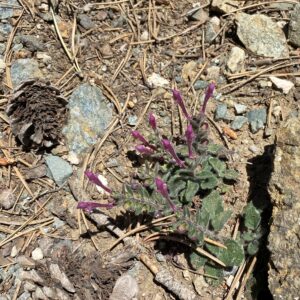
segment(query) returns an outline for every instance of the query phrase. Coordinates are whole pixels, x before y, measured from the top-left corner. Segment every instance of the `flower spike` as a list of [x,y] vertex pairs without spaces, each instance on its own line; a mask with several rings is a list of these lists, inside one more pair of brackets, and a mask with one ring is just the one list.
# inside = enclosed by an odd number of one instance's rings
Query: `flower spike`
[[99,179],[97,175],[92,172],[87,170],[86,172],[85,170],[85,175],[87,176],[90,181],[99,186],[104,190],[109,193],[111,194],[112,192],[112,190],[103,184]]
[[149,124],[155,132],[156,128],[157,129],[156,119],[153,113],[150,113],[149,116]]
[[203,104],[201,111],[201,113],[205,113],[208,100],[212,97],[215,89],[215,82],[214,84],[213,82],[209,84],[205,93],[205,96]]
[[134,138],[139,140],[140,141],[145,145],[149,145],[149,143],[148,142],[140,132],[136,130],[132,130],[134,131],[131,131],[131,133]]
[[194,157],[193,156],[193,151],[192,144],[195,139],[195,137],[196,137],[191,124],[190,123],[187,127],[185,134],[187,142],[188,150],[189,159],[190,158]]
[[183,161],[181,160],[180,160],[175,151],[174,148],[171,143],[168,139],[162,139],[162,144],[164,148],[173,158],[180,167],[184,168],[185,166]]
[[155,182],[157,190],[167,201],[174,213],[177,209],[176,205],[173,204],[169,195],[168,190],[167,184],[161,179],[157,177],[156,179],[155,177]]
[[142,154],[149,155],[153,154],[154,151],[151,149],[143,145],[138,145],[135,147],[136,151],[137,151]]
[[172,90],[173,96],[173,97],[176,103],[178,104],[186,118],[189,120],[191,119],[191,117],[188,113],[184,104],[181,94],[178,90],[174,89]]

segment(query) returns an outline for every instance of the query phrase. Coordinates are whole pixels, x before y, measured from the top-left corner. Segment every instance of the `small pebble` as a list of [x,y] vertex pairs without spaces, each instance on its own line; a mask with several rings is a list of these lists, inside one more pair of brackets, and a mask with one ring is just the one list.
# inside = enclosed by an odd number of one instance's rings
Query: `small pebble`
[[160,253],[156,253],[156,255],[155,255],[158,262],[166,262],[166,259],[164,255]]
[[136,115],[130,115],[132,116],[128,116],[128,124],[131,126],[135,126],[137,124],[138,118]]
[[196,90],[205,89],[207,87],[209,83],[207,81],[201,80],[197,80],[194,84],[194,89]]
[[13,190],[8,189],[4,189],[1,193],[0,191],[0,208],[2,208],[6,210],[8,210],[12,208],[16,200],[16,199],[12,191]]
[[227,105],[223,103],[219,104],[218,103],[215,113],[215,119],[218,120],[225,119],[227,114]]
[[256,146],[254,145],[252,145],[248,147],[249,151],[250,151],[255,154],[259,153],[260,149]]
[[273,132],[273,129],[268,127],[266,129],[265,127],[264,136],[265,137],[267,137],[265,138],[272,136]]
[[238,115],[245,113],[247,109],[247,106],[242,104],[235,103],[234,106],[235,110]]
[[18,255],[19,251],[16,246],[13,246],[11,250],[11,252],[10,256],[14,258],[15,257]]
[[240,130],[243,126],[245,124],[249,121],[248,120],[246,117],[242,116],[236,116],[231,124],[231,128],[234,130]]
[[135,103],[134,102],[130,100],[129,102],[128,100],[128,108],[132,109],[135,105]]
[[148,41],[149,39],[149,32],[146,30],[142,32],[141,37],[140,36],[141,41]]
[[32,259],[36,261],[39,260],[43,259],[43,253],[41,249],[42,248],[37,247],[39,248],[34,249],[32,252]]

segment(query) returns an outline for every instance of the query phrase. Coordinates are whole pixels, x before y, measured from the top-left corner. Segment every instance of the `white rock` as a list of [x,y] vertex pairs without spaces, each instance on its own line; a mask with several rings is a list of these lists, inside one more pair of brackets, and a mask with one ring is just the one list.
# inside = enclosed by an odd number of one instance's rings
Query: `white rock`
[[68,278],[64,272],[62,272],[57,264],[51,264],[49,268],[50,273],[52,277],[53,278],[60,282],[63,288],[69,292],[74,293],[75,293],[75,289],[73,285]]
[[290,90],[294,87],[294,83],[288,80],[282,79],[279,78],[274,76],[269,76],[270,79],[276,87],[282,90],[284,94],[288,94]]
[[224,13],[230,13],[240,7],[242,7],[245,1],[237,0],[213,0],[211,6],[214,10]]
[[115,284],[113,291],[109,299],[112,300],[130,300],[136,297],[138,293],[138,285],[136,279],[130,275],[126,274],[118,278],[118,279]]
[[204,276],[198,275],[197,276],[193,281],[193,284],[197,293],[201,296],[201,294],[202,296],[204,291],[205,293],[205,289],[209,286],[208,285],[205,281],[203,277]]
[[238,47],[233,47],[231,50],[227,63],[227,66],[230,72],[232,73],[241,72],[244,68],[245,55],[245,51],[242,49]]
[[43,63],[47,64],[51,63],[52,59],[51,56],[50,56],[47,54],[43,52],[37,52],[36,56],[37,58],[38,59],[43,61]]
[[235,276],[231,275],[226,279],[226,284],[229,288],[230,287],[233,281],[234,277]]
[[34,249],[32,252],[32,259],[36,261],[39,260],[43,259],[43,254],[42,249],[38,247],[39,248]]
[[11,257],[16,257],[18,255],[19,251],[16,246],[13,246],[11,250]]
[[168,87],[170,83],[169,82],[169,81],[158,74],[156,73],[152,73],[148,78],[148,82],[150,85],[151,86],[155,88],[160,87]]
[[[106,178],[102,175],[100,174],[99,173],[98,178],[105,186],[108,186],[108,182]],[[96,189],[97,189],[99,193],[108,195],[110,194],[101,187],[97,185],[96,184]]]
[[140,36],[141,41],[148,41],[149,39],[149,32],[146,30],[142,32],[141,37]]
[[24,284],[24,290],[29,292],[33,292],[36,288],[36,285],[29,281],[26,281]]

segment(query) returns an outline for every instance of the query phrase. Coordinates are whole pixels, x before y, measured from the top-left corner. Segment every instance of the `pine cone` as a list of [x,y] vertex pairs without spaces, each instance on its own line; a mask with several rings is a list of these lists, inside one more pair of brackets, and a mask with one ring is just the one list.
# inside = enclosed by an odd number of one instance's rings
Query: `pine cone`
[[10,98],[6,112],[9,117],[12,131],[19,141],[27,148],[34,148],[51,147],[56,144],[58,144],[61,137],[61,130],[67,118],[67,100],[60,96],[59,90],[47,83],[40,81],[30,80],[23,83],[15,89],[13,94]]

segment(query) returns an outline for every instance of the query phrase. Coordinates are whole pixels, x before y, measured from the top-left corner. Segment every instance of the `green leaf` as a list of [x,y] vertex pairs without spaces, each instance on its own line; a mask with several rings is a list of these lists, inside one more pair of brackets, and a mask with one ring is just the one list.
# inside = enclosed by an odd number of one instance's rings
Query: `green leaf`
[[201,182],[201,184],[200,185],[203,190],[207,190],[206,189],[210,190],[214,188],[218,185],[218,181],[216,177],[209,177],[211,178],[207,178],[205,181]]
[[220,176],[222,175],[226,168],[226,164],[222,161],[215,157],[210,157],[209,160],[210,165],[211,165],[216,173]]
[[201,180],[209,179],[210,178],[215,177],[215,176],[211,171],[204,169],[202,170],[197,174],[196,173],[196,177],[200,179]]
[[250,231],[248,232],[244,232],[241,236],[242,239],[247,242],[251,241],[255,239],[255,233],[254,233]]
[[228,169],[224,171],[221,176],[224,178],[228,180],[235,180],[239,177],[239,173],[234,170],[230,169]]
[[260,211],[255,208],[252,202],[250,202],[246,207],[244,211],[244,224],[248,229],[255,230],[259,225],[261,221],[261,218]]
[[221,269],[217,267],[206,264],[204,267],[204,271],[206,275],[212,276],[216,278],[216,279],[208,277],[205,277],[205,280],[210,284],[214,286],[220,285],[223,279],[223,273]]
[[259,248],[259,241],[256,240],[252,241],[252,242],[248,244],[247,249],[247,253],[250,255],[254,255],[258,252]]
[[207,147],[207,149],[208,153],[216,155],[223,149],[223,146],[216,144],[209,144]]
[[230,217],[232,212],[229,210],[222,212],[218,214],[211,220],[211,224],[214,230],[219,231],[223,228],[224,224],[227,222]]
[[185,193],[185,198],[187,202],[191,202],[194,196],[195,196],[199,189],[199,184],[195,182],[189,181],[188,181],[186,186]]
[[177,197],[180,192],[185,189],[186,185],[186,182],[181,180],[179,180],[175,182],[167,182],[168,186],[170,197]]
[[200,209],[198,209],[196,216],[196,221],[198,225],[199,223],[199,225],[204,227],[205,229],[208,226],[210,218],[209,212],[203,207]]
[[207,262],[207,258],[198,254],[199,253],[194,252],[192,253],[191,253],[189,257],[192,268],[195,270],[200,269],[198,268],[205,266],[203,265]]
[[211,245],[207,244],[207,249],[224,263],[227,267],[234,266],[239,266],[243,260],[244,258],[244,252],[243,245],[234,240],[227,240],[225,243],[226,249]]
[[212,191],[210,194],[203,199],[203,203],[202,205],[205,210],[209,213],[210,219],[216,218],[214,217],[217,215],[223,212],[223,208],[222,199],[218,191]]

